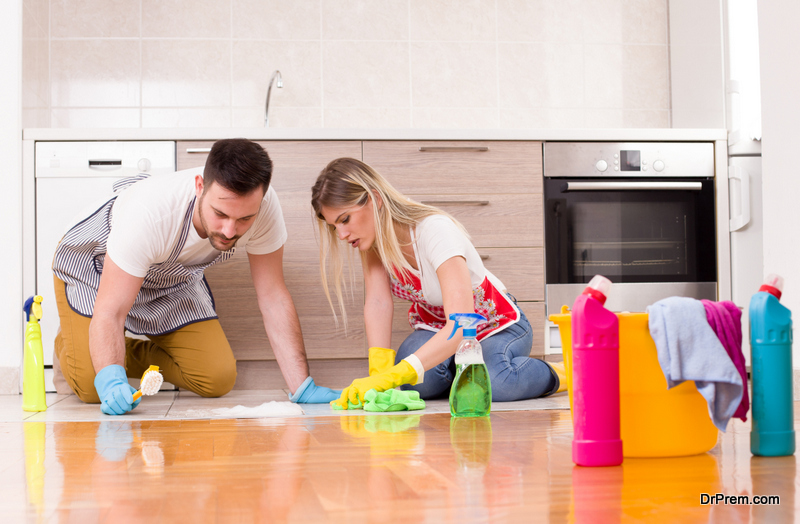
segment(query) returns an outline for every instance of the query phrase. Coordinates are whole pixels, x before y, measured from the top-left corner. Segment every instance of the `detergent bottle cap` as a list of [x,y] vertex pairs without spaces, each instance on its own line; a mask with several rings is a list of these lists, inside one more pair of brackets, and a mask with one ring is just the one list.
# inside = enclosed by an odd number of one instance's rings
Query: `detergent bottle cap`
[[477,333],[476,326],[488,320],[483,316],[476,313],[454,313],[449,315],[449,319],[454,321],[455,323],[453,330],[448,338],[448,340],[454,337],[459,328],[463,328],[463,338],[476,338]]
[[782,290],[784,285],[784,278],[776,274],[769,274],[765,279],[762,285],[759,289],[760,292],[767,292],[771,294],[780,300],[782,294]]
[[595,275],[590,281],[585,289],[584,288],[583,294],[587,294],[598,300],[602,305],[606,302],[612,283],[609,279],[601,275]]
[[43,296],[36,295],[28,298],[25,302],[23,308],[26,317],[26,321],[31,321],[31,314],[38,322],[42,317],[42,311],[41,304],[43,300]]

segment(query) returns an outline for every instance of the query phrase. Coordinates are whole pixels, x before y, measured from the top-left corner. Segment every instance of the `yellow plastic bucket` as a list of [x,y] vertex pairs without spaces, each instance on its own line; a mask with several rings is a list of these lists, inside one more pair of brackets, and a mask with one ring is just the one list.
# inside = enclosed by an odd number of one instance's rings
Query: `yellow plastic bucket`
[[[623,456],[628,457],[662,457],[685,456],[704,453],[710,450],[716,445],[718,433],[709,416],[706,401],[698,391],[693,381],[688,381],[668,390],[666,380],[658,362],[655,344],[649,332],[647,313],[618,313],[620,334],[620,401],[621,435],[623,442]],[[563,306],[561,314],[550,315],[549,319],[558,325],[561,338],[571,409],[572,405],[572,361],[571,316],[567,306]]]

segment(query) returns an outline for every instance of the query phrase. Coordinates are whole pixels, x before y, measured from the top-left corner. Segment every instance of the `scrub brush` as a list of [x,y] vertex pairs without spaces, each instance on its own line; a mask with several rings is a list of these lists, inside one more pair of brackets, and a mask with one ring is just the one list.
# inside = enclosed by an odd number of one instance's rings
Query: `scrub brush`
[[143,395],[148,395],[148,396],[156,394],[160,389],[163,382],[163,377],[160,372],[158,366],[152,365],[144,372],[141,380],[140,387],[133,395],[133,400],[136,401]]

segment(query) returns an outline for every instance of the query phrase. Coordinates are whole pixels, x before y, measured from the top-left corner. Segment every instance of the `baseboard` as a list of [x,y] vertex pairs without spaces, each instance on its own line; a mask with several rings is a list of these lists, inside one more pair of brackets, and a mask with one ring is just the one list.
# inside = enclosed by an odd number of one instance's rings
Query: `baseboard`
[[0,394],[21,394],[20,367],[0,367]]
[[[368,359],[332,359],[330,360],[309,360],[310,373],[317,385],[339,389],[348,386],[354,379],[368,376]],[[287,387],[276,361],[240,361],[236,362],[238,375],[234,389],[249,390],[283,389]]]

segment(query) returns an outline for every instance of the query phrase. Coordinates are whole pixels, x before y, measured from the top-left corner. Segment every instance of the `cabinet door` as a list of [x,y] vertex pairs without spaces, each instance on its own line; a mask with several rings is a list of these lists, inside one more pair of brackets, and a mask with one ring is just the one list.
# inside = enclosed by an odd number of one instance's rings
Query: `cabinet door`
[[[359,259],[354,260],[353,281],[346,298],[348,320],[346,329],[339,316],[338,326],[324,293],[320,277],[318,233],[310,202],[311,188],[319,173],[329,161],[342,156],[361,157],[361,143],[345,141],[273,141],[260,143],[268,152],[273,162],[272,186],[276,189],[280,200],[288,232],[288,240],[284,247],[284,276],[298,314],[309,359],[366,357],[366,351],[363,321],[363,280]],[[218,316],[238,360],[270,360],[275,358],[265,332],[250,274],[246,253],[241,249],[228,263],[210,268],[206,272],[206,277],[214,294]],[[187,153],[186,149],[209,149],[214,142],[179,142],[178,147],[178,169],[204,165],[207,153]],[[347,273],[344,280],[351,281]]]
[[467,141],[364,141],[363,160],[385,177],[400,191],[408,195],[468,194],[472,195],[492,193],[542,193],[542,146],[540,142]]

